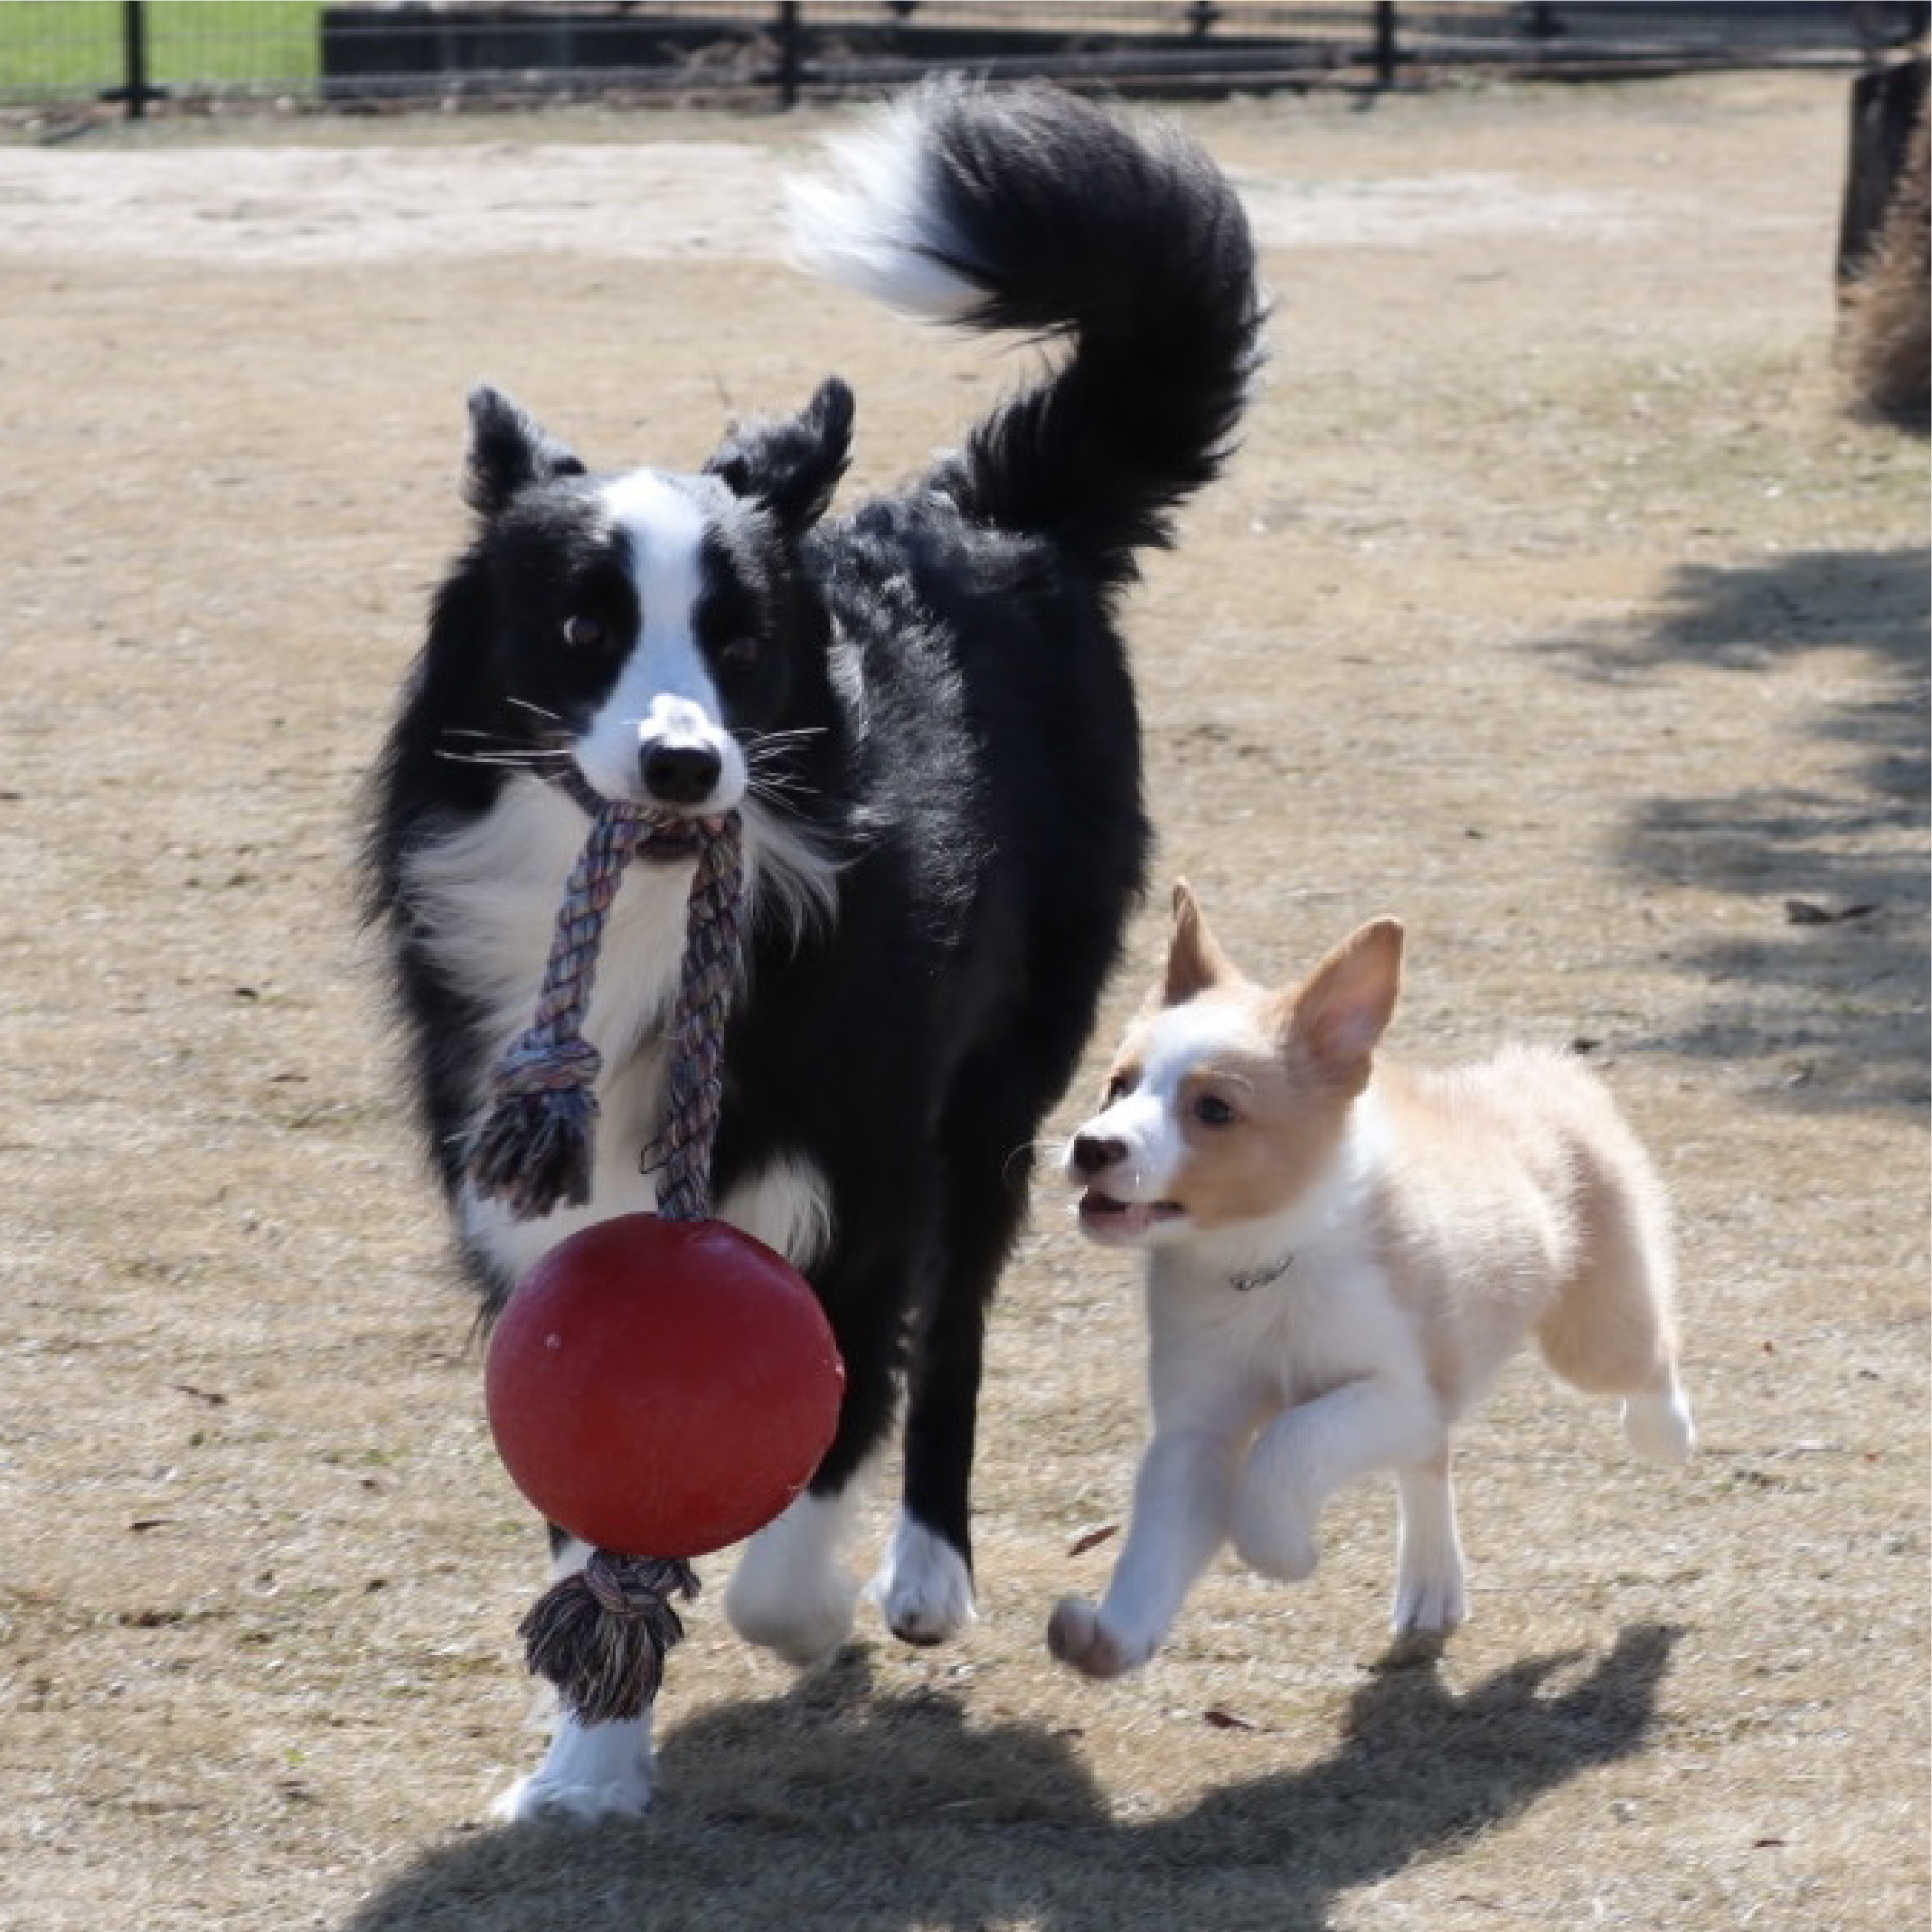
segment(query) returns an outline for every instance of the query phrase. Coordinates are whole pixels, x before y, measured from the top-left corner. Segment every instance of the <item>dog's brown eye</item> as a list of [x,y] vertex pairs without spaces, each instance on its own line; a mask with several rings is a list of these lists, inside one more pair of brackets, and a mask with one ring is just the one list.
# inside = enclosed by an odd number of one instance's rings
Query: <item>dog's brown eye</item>
[[560,628],[564,644],[575,650],[593,650],[602,645],[607,636],[606,626],[598,618],[578,612],[566,617]]
[[1110,1104],[1120,1100],[1132,1090],[1134,1083],[1132,1078],[1126,1072],[1116,1072],[1108,1080],[1105,1091],[1105,1100]]
[[1193,1118],[1202,1125],[1212,1128],[1224,1127],[1233,1124],[1238,1118],[1236,1109],[1216,1094],[1206,1094],[1198,1096],[1192,1102],[1191,1111]]

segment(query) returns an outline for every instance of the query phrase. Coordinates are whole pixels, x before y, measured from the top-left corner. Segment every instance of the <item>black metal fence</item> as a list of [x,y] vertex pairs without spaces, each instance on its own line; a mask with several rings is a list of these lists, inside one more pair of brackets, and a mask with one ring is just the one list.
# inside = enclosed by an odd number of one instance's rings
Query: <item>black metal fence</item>
[[1663,4],[1663,0],[1542,0],[1542,4],[1314,4],[1312,0],[487,0],[452,5],[416,0],[44,0],[0,6],[0,107],[142,112],[268,100],[296,108],[358,108],[434,103],[492,104],[574,98],[777,102],[889,86],[935,66],[966,66],[992,74],[1036,74],[1128,92],[1202,92],[1336,85],[1381,86],[1469,67],[1502,67],[1556,75],[1626,74],[1702,66],[1849,62],[1922,28],[1926,7],[1788,0]]

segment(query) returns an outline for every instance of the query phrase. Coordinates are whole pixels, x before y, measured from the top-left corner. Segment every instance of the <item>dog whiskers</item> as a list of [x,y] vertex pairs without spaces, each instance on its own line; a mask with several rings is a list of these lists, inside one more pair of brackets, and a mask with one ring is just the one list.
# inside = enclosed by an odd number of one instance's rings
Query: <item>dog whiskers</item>
[[461,750],[438,746],[434,755],[446,762],[546,774],[560,770],[566,758],[563,752],[533,748]]
[[523,698],[512,695],[505,700],[512,706],[547,722],[560,726],[562,723],[560,714]]
[[1013,1170],[1016,1163],[1023,1160],[1030,1162],[1036,1160],[1044,1154],[1050,1162],[1058,1146],[1058,1142],[1049,1138],[1040,1138],[1023,1142],[1010,1150],[1002,1162],[1001,1175],[1003,1181],[1010,1184],[1015,1179]]

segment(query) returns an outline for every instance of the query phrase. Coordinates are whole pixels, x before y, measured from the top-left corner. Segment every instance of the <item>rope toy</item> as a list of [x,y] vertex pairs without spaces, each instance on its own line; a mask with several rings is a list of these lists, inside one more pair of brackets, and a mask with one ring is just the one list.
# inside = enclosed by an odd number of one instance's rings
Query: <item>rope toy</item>
[[[669,1034],[670,1060],[664,1124],[642,1160],[645,1170],[662,1172],[658,1214],[663,1220],[701,1220],[710,1214],[709,1165],[721,1106],[723,1040],[742,950],[742,836],[736,814],[671,826],[626,801],[602,802],[560,907],[532,1026],[506,1053],[493,1078],[490,1108],[469,1152],[469,1176],[479,1195],[501,1199],[520,1220],[542,1217],[561,1203],[580,1206],[590,1199],[600,1054],[581,1034],[608,915],[626,867],[635,856],[683,856],[695,833],[698,860],[688,894],[686,949]],[[684,1556],[637,1556],[598,1547],[580,1571],[555,1582],[519,1624],[530,1670],[554,1684],[564,1706],[586,1725],[639,1717],[656,1697],[668,1651],[684,1634],[675,1603],[697,1597],[700,1582]]]
[[506,1052],[492,1076],[490,1111],[471,1144],[467,1168],[478,1194],[502,1199],[518,1219],[542,1218],[561,1204],[582,1205],[590,1200],[600,1055],[580,1031],[591,994],[605,922],[626,867],[634,856],[681,856],[694,830],[699,856],[688,897],[686,952],[670,1034],[670,1070],[664,1124],[643,1165],[664,1170],[659,1211],[669,1218],[700,1219],[709,1214],[708,1165],[722,1094],[718,1070],[742,946],[742,835],[736,814],[674,826],[626,801],[604,801],[598,810],[587,841],[567,881],[532,1027]]

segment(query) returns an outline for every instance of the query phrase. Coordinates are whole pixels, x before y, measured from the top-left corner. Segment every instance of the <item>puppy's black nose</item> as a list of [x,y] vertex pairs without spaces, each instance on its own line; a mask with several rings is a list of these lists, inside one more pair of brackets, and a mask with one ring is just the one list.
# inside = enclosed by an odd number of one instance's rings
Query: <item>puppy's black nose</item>
[[660,740],[645,747],[640,756],[640,772],[645,789],[652,799],[664,804],[683,806],[698,805],[712,794],[722,770],[722,758],[715,747],[698,740]]
[[1082,1133],[1075,1137],[1070,1150],[1070,1162],[1076,1172],[1083,1176],[1094,1175],[1126,1158],[1126,1144],[1120,1140]]

